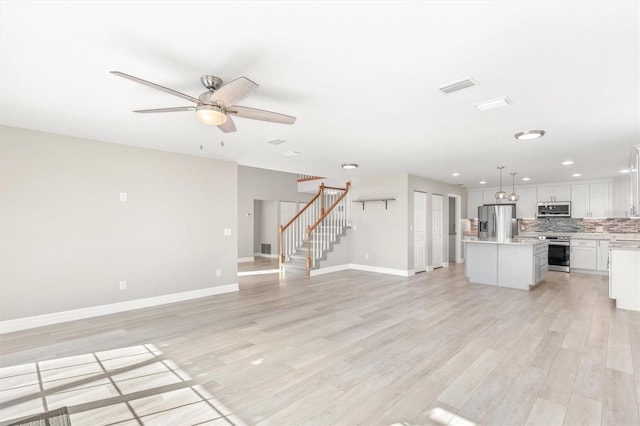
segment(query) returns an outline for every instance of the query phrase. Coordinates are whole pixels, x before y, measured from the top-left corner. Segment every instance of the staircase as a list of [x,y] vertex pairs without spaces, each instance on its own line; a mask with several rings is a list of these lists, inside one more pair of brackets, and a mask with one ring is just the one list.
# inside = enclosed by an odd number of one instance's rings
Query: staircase
[[339,243],[340,237],[346,235],[346,231],[351,225],[351,207],[350,182],[343,188],[329,187],[322,184],[313,199],[290,220],[287,224],[280,227],[280,250],[279,261],[281,270],[290,271],[303,271],[310,275],[311,270],[319,268],[320,260],[326,260],[327,253],[332,251],[334,245]]

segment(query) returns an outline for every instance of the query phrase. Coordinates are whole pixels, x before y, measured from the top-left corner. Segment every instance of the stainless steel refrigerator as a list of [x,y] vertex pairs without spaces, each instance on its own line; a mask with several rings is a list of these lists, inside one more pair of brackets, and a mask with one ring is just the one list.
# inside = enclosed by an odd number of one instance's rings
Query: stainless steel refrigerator
[[478,207],[478,240],[485,240],[494,239],[501,241],[516,237],[518,233],[515,204],[487,204]]

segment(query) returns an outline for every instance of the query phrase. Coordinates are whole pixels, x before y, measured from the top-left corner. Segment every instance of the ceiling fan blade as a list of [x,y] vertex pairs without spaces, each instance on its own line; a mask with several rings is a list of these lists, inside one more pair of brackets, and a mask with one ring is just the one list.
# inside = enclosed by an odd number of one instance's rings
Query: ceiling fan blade
[[227,120],[222,124],[217,126],[219,129],[225,133],[229,133],[234,132],[237,130],[235,124],[231,118],[231,117],[227,116]]
[[173,107],[167,108],[151,109],[139,110],[135,110],[132,112],[141,113],[148,113],[169,112],[194,111],[197,108],[194,106],[186,106],[184,107]]
[[213,95],[213,99],[220,102],[224,105],[231,105],[245,98],[259,87],[256,83],[244,77],[240,77],[224,85],[215,91]]
[[130,80],[165,92],[182,98],[188,100],[197,104],[201,104],[200,100],[198,99],[182,93],[166,87],[150,82],[128,74],[117,71],[109,71],[113,74]]
[[283,114],[263,110],[240,106],[233,105],[227,108],[227,113],[235,115],[239,117],[285,124],[294,124],[296,120],[296,117],[290,116]]

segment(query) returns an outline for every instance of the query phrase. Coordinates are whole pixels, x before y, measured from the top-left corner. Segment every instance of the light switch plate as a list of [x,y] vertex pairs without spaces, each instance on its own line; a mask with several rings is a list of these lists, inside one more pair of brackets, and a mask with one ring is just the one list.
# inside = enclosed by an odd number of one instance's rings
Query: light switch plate
[[126,202],[127,200],[127,193],[125,192],[120,192],[120,196],[119,194],[120,200],[122,202]]
[[225,228],[224,231],[224,236],[230,236],[232,235],[232,231],[231,228]]

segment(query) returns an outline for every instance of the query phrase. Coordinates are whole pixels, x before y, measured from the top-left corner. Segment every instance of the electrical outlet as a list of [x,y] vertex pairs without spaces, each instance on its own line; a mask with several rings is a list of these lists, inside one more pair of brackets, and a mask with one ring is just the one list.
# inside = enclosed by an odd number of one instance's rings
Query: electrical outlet
[[232,235],[232,231],[231,228],[225,228],[224,231],[224,236],[230,236]]
[[216,277],[221,277],[221,271],[220,269],[216,269]]
[[127,282],[125,281],[121,281],[120,280],[119,285],[120,290],[126,290],[127,288]]
[[364,258],[368,260],[369,258],[369,254],[367,252],[364,257],[366,257]]

